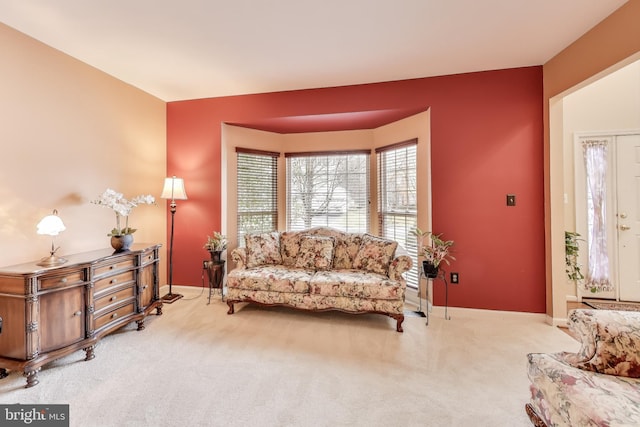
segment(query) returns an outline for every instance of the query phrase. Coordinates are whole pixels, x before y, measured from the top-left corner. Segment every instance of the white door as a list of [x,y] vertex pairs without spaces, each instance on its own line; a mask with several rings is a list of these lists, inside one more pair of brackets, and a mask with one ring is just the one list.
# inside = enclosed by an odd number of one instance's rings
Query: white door
[[624,301],[640,301],[640,135],[624,135],[616,137],[616,149],[617,153],[616,160],[616,222],[617,234],[619,287],[619,300]]

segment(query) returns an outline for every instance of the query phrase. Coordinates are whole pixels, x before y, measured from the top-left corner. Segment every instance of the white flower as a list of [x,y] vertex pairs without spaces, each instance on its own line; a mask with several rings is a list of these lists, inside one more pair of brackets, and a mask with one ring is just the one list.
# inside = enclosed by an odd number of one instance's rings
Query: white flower
[[[116,214],[116,227],[107,235],[114,236],[120,236],[126,234],[133,234],[136,230],[128,226],[128,217],[131,213],[133,208],[141,204],[155,204],[155,198],[150,195],[143,195],[137,196],[130,200],[125,199],[122,193],[119,193],[109,188],[97,199],[90,202],[92,203],[104,206],[112,209]],[[125,228],[120,228],[120,218],[125,217]]]

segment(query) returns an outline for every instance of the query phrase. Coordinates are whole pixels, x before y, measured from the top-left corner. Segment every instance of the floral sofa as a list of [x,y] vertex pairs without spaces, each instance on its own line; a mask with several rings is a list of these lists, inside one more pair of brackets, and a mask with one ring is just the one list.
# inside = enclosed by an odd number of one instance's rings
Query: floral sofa
[[301,231],[245,235],[245,246],[232,250],[231,257],[237,266],[227,276],[227,294],[228,314],[234,314],[234,303],[249,302],[267,305],[284,305],[299,309],[319,311],[338,310],[350,313],[377,313],[389,316],[396,320],[396,331],[402,332],[403,313],[406,284],[403,274],[411,268],[412,260],[396,242],[367,234],[347,233],[327,227],[319,227]]
[[528,375],[531,382],[531,399],[525,408],[534,426],[640,426],[640,312],[580,309],[569,312],[569,326],[571,334],[581,341],[581,348],[578,353],[528,354]]

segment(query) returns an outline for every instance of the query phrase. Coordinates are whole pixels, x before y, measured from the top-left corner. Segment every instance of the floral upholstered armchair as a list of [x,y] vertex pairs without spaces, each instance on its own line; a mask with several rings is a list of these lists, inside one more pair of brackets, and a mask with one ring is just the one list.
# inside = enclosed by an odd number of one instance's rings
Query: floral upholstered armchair
[[525,408],[534,426],[640,426],[640,312],[603,310],[580,310],[569,312],[569,330],[582,344],[579,353],[528,354],[528,375],[531,382],[531,399]]

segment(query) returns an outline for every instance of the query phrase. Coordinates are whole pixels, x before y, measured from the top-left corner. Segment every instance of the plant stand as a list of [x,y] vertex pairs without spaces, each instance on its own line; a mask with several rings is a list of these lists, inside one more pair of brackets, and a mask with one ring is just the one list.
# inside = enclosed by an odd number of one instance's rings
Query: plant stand
[[446,273],[441,267],[438,272],[438,276],[435,278],[429,278],[425,276],[423,271],[419,268],[419,274],[418,279],[419,283],[423,278],[427,281],[425,290],[426,296],[426,304],[427,306],[425,312],[422,312],[422,299],[420,294],[420,290],[418,290],[419,306],[419,313],[423,313],[426,318],[426,325],[429,326],[429,313],[431,312],[433,305],[430,306],[429,299],[430,295],[429,288],[429,280],[434,282],[438,279],[442,280],[445,286],[445,313],[444,318],[447,320],[451,320],[451,318],[448,314],[448,283],[446,279]]
[[212,261],[205,261],[209,282],[209,290],[208,301],[207,305],[209,305],[211,301],[211,297],[215,289],[220,289],[221,300],[224,301],[224,288],[225,262],[224,260]]

